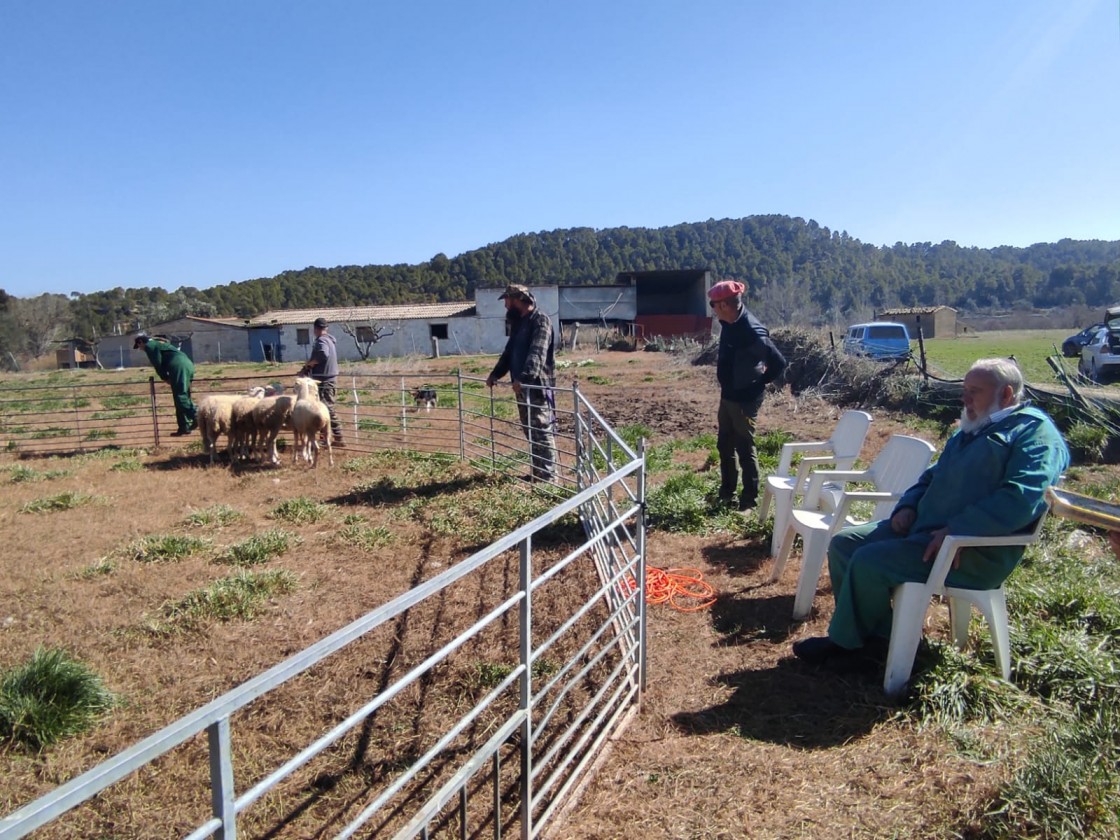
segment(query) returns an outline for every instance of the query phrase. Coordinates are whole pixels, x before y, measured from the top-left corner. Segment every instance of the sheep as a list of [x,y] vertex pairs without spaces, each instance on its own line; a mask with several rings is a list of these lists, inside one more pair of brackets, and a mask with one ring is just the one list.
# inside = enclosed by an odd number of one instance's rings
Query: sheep
[[299,456],[317,468],[319,453],[319,445],[318,440],[320,433],[325,433],[329,462],[333,467],[333,453],[329,431],[330,423],[330,415],[326,405],[320,401],[317,382],[309,377],[302,377],[295,380],[296,401],[293,408],[291,420],[295,441],[292,460],[294,464]]
[[[210,464],[214,463],[219,435],[227,434],[227,451],[232,459],[234,440],[232,417],[233,406],[246,397],[236,394],[209,394],[200,399],[196,408],[196,421],[202,437],[203,451],[210,454]],[[266,388],[256,386],[249,389],[249,394],[254,398],[258,398],[266,393]]]
[[291,415],[296,399],[293,395],[284,395],[265,397],[251,408],[251,422],[256,444],[260,444],[260,453],[262,457],[267,449],[270,462],[274,465],[279,465],[279,458],[276,446],[276,438],[282,429],[291,429]]
[[264,388],[252,389],[261,393],[239,398],[233,405],[231,409],[229,440],[230,463],[232,467],[240,460],[249,458],[256,443],[256,428],[253,421],[253,409],[262,399],[264,392]]

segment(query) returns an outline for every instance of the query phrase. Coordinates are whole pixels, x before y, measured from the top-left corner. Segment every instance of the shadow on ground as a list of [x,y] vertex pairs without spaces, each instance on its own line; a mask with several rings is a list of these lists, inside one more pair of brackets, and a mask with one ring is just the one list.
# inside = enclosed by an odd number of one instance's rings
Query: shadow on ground
[[697,712],[680,712],[671,717],[672,724],[685,734],[696,735],[733,731],[742,737],[802,749],[825,749],[838,746],[869,734],[877,724],[894,714],[881,691],[881,666],[877,669],[870,663],[860,670],[842,673],[806,665],[791,657],[768,669],[735,671],[714,677],[713,683],[731,688],[733,693],[725,702]]

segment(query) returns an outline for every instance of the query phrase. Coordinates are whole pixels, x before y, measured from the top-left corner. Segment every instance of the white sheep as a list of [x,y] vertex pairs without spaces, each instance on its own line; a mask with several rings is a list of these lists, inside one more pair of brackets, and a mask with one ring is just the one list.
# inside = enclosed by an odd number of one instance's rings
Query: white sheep
[[[219,435],[227,434],[227,451],[232,459],[233,436],[232,425],[232,408],[239,401],[243,399],[243,395],[233,394],[209,394],[200,399],[196,407],[196,421],[202,437],[203,451],[210,454],[210,463],[214,464]],[[256,389],[263,393],[263,389]]]
[[253,409],[262,400],[264,388],[254,389],[261,393],[239,398],[233,405],[231,409],[229,439],[230,464],[232,468],[239,461],[249,458],[256,443],[256,429],[253,419]]
[[291,421],[294,435],[293,464],[300,457],[317,467],[319,455],[319,436],[322,432],[326,438],[326,444],[330,465],[333,466],[333,453],[329,431],[330,423],[330,415],[326,405],[320,401],[317,382],[309,377],[296,378],[295,385],[296,399],[292,412]]
[[291,429],[291,415],[296,399],[293,395],[285,395],[263,397],[251,410],[252,431],[255,436],[254,449],[259,446],[261,458],[268,452],[270,462],[275,465],[279,465],[279,458],[276,446],[276,438],[282,429]]

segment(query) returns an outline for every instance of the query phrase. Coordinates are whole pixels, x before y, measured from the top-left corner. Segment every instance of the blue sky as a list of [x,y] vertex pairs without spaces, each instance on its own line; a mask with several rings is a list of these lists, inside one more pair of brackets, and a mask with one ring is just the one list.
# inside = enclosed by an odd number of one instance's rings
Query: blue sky
[[648,227],[775,212],[809,219],[872,244],[946,240],[983,247],[1074,239],[1120,239],[1120,11],[1116,0],[946,0],[935,3],[728,0],[724,2],[411,2],[255,0],[0,0],[0,287],[17,296],[140,286],[205,287],[311,266],[421,262],[440,252],[452,256],[519,233],[570,227]]

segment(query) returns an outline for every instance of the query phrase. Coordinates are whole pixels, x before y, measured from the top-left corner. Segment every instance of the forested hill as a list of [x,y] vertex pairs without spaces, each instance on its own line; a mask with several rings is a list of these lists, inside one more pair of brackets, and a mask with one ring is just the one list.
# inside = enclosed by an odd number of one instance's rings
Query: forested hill
[[874,246],[800,218],[771,215],[684,224],[662,228],[577,228],[519,235],[451,258],[440,254],[421,264],[315,267],[204,289],[184,287],[171,294],[160,289],[119,289],[78,296],[71,302],[77,335],[88,333],[90,320],[103,335],[116,323],[131,321],[146,325],[184,314],[249,317],[270,309],[470,300],[476,288],[501,286],[510,281],[537,284],[598,284],[612,282],[620,271],[710,268],[717,277],[734,277],[746,282],[751,305],[773,323],[836,321],[884,307],[946,304],[967,312],[1016,307],[1047,308],[1081,303],[1096,306],[1120,300],[1120,241],[1062,241],[1026,247],[962,248],[952,242]]
[[711,268],[717,277],[736,277],[748,284],[750,298],[790,299],[809,318],[867,308],[943,304],[966,310],[1012,307],[1017,304],[1043,308],[1082,302],[1095,306],[1120,299],[1120,241],[1059,242],[1022,248],[964,249],[951,242],[902,244],[887,248],[869,245],[810,221],[784,216],[754,216],[741,219],[700,222],[658,229],[618,228],[599,230],[579,228],[518,235],[450,259],[441,254],[420,265],[352,266],[284,272],[278,276],[215,287],[200,293],[217,314],[252,315],[269,309],[460,300],[472,298],[475,288],[499,286],[511,281],[544,284],[597,284],[611,282],[620,271]]

